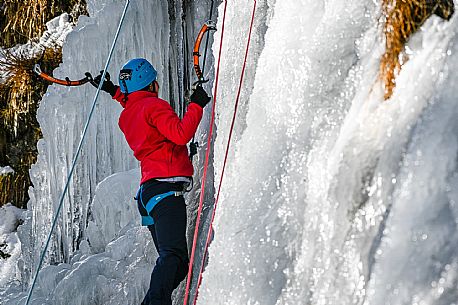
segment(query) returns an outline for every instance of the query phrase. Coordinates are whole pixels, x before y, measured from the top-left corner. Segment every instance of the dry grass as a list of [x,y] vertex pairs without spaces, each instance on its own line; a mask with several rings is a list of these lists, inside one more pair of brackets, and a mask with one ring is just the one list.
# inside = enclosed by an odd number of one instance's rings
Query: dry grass
[[413,33],[415,33],[431,15],[436,14],[445,19],[449,20],[453,13],[453,0],[384,0],[382,5],[385,18],[384,32],[386,39],[386,50],[381,62],[380,69],[384,85],[385,99],[390,98],[396,85],[396,78],[400,71],[404,63],[408,60],[408,56],[404,53],[404,46]]
[[30,166],[36,162],[37,151],[36,144],[41,137],[41,132],[36,117],[36,111],[42,96],[46,90],[48,83],[33,73],[32,68],[35,63],[39,63],[45,71],[52,71],[61,61],[62,55],[60,49],[46,49],[41,58],[28,58],[22,55],[16,55],[4,50],[0,58],[0,73],[9,75],[0,86],[0,166],[9,165],[14,168],[16,173],[0,176],[0,206],[6,202],[10,202],[23,208],[28,199],[27,189],[32,184],[28,173]]
[[20,202],[26,200],[25,195],[22,191],[24,188],[28,188],[28,185],[30,185],[30,177],[26,174],[22,173],[17,175],[13,174],[1,175],[0,178],[0,203],[15,202],[12,200],[20,200]]
[[0,100],[6,104],[1,109],[1,118],[5,126],[16,127],[18,121],[17,117],[21,114],[27,114],[30,110],[31,104],[37,102],[34,97],[38,91],[43,91],[47,83],[36,76],[32,70],[34,65],[39,61],[43,67],[53,69],[60,63],[62,58],[61,49],[46,49],[41,57],[29,58],[27,56],[14,54],[8,51],[0,51],[0,73],[7,75],[5,82],[0,84]]
[[[45,71],[52,71],[62,60],[61,50],[46,49],[42,57],[38,58],[29,58],[23,55],[17,55],[7,51],[0,55],[0,74],[9,76],[0,85],[0,166],[10,165],[16,173],[0,176],[0,206],[7,202],[12,202],[15,206],[25,208],[28,198],[27,190],[31,184],[29,176],[29,170],[31,165],[36,162],[37,150],[36,144],[42,135],[36,117],[36,111],[42,96],[49,84],[40,78],[32,72],[33,65],[38,62]],[[17,44],[22,44],[40,37],[46,28],[45,23],[64,12],[69,13],[75,21],[80,14],[87,14],[85,0],[2,0],[0,4],[0,47],[7,49]]]
[[4,47],[10,47],[19,43],[25,43],[33,38],[40,37],[44,31],[46,22],[59,15],[64,12],[69,12],[75,19],[82,14],[87,14],[86,9],[85,0],[3,0],[3,8],[0,12],[0,28],[1,32],[0,45]]

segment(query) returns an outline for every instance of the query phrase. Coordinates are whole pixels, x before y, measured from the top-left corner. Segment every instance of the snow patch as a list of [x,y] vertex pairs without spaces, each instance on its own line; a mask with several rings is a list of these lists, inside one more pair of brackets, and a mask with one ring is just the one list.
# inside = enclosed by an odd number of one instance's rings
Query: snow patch
[[15,172],[14,171],[10,166],[5,166],[7,167],[0,167],[0,176],[3,175],[11,174]]
[[32,40],[25,44],[14,47],[10,50],[17,54],[28,55],[31,57],[41,55],[45,48],[55,48],[62,47],[65,41],[67,36],[74,28],[74,24],[70,21],[71,19],[70,14],[64,13],[46,23],[46,30],[43,34],[38,40]]
[[23,210],[20,209],[10,204],[6,204],[5,206],[0,207],[0,286],[0,295],[1,297],[2,290],[20,280],[20,273],[18,264],[21,254],[21,244],[17,235],[17,228],[22,221],[22,216]]

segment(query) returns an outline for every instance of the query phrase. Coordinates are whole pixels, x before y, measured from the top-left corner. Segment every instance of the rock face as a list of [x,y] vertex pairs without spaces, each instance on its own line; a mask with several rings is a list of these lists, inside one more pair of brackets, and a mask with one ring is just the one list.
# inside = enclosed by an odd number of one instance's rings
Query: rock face
[[[0,48],[9,48],[0,52],[0,167],[10,166],[14,171],[0,174],[0,206],[9,202],[18,207],[25,208],[29,199],[28,190],[31,185],[29,170],[32,164],[36,163],[37,149],[36,145],[41,136],[40,127],[36,118],[36,113],[41,99],[49,84],[35,76],[31,70],[34,63],[39,62],[45,71],[51,71],[59,65],[62,57],[60,47],[62,43],[61,37],[67,35],[69,26],[80,14],[86,14],[86,0],[58,1],[39,0],[27,1],[8,1],[0,6]],[[45,24],[44,21],[53,19]],[[66,11],[71,13],[62,15]]]

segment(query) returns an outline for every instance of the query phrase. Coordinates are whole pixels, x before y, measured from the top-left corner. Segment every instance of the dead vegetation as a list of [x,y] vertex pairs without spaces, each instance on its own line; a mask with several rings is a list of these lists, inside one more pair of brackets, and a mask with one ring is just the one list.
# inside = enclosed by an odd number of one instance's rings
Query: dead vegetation
[[1,31],[0,46],[7,48],[18,44],[22,44],[32,39],[42,35],[46,28],[45,26],[48,21],[64,12],[69,13],[76,20],[79,15],[87,14],[85,0],[4,0],[0,7],[0,29]]
[[380,75],[383,81],[384,86],[385,100],[390,98],[396,85],[396,78],[400,71],[403,64],[409,59],[404,50],[405,44],[409,39],[424,23],[428,18],[435,14],[444,19],[449,20],[452,16],[454,12],[454,7],[453,0],[383,0],[382,7],[385,20],[384,27],[384,32],[386,40],[386,50],[382,58],[380,68]]
[[29,58],[28,55],[16,54],[9,51],[0,51],[0,74],[4,75],[4,82],[0,84],[1,119],[6,128],[17,128],[17,124],[19,120],[19,116],[30,112],[31,106],[36,98],[41,96],[46,88],[48,83],[35,75],[33,71],[33,66],[38,63],[47,70],[51,70],[57,67],[61,63],[62,57],[61,48],[53,49],[47,48],[41,56]]
[[28,172],[31,165],[36,162],[37,151],[36,144],[42,135],[36,117],[39,101],[46,90],[48,83],[43,80],[33,73],[32,69],[34,64],[39,63],[45,69],[51,71],[61,62],[62,55],[60,49],[46,49],[41,57],[29,58],[24,55],[17,55],[5,50],[0,55],[0,74],[7,75],[6,80],[0,84],[0,166],[10,165],[16,172],[0,176],[0,205],[9,202],[23,207],[28,199],[27,190],[31,184]]
[[41,137],[41,132],[36,116],[39,103],[49,84],[33,73],[32,68],[37,62],[46,71],[51,71],[59,65],[62,59],[61,48],[45,49],[43,53],[37,57],[30,58],[28,54],[22,54],[6,49],[19,44],[36,41],[46,29],[46,22],[65,12],[69,13],[75,22],[80,14],[86,14],[86,0],[5,0],[0,3],[0,47],[4,48],[0,55],[0,166],[11,166],[15,172],[0,176],[0,206],[9,202],[24,209],[28,200],[28,190],[31,185],[29,174],[30,166],[36,162],[37,152],[36,144]]

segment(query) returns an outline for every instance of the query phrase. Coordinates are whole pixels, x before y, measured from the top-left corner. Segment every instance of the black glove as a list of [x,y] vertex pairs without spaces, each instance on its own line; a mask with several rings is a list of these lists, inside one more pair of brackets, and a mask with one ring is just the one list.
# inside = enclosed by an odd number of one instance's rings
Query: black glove
[[197,154],[197,150],[199,146],[198,142],[191,142],[190,145],[190,158],[192,161],[193,156]]
[[[105,76],[105,80],[104,80],[102,85],[101,90],[106,92],[110,94],[113,97],[116,93],[119,86],[114,85],[113,82],[111,82],[109,73],[107,72]],[[103,72],[102,70],[99,75],[92,80],[91,83],[97,89],[100,83]]]
[[190,97],[191,103],[195,103],[202,107],[203,108],[208,104],[211,99],[207,94],[205,90],[201,87],[203,86],[198,85]]

